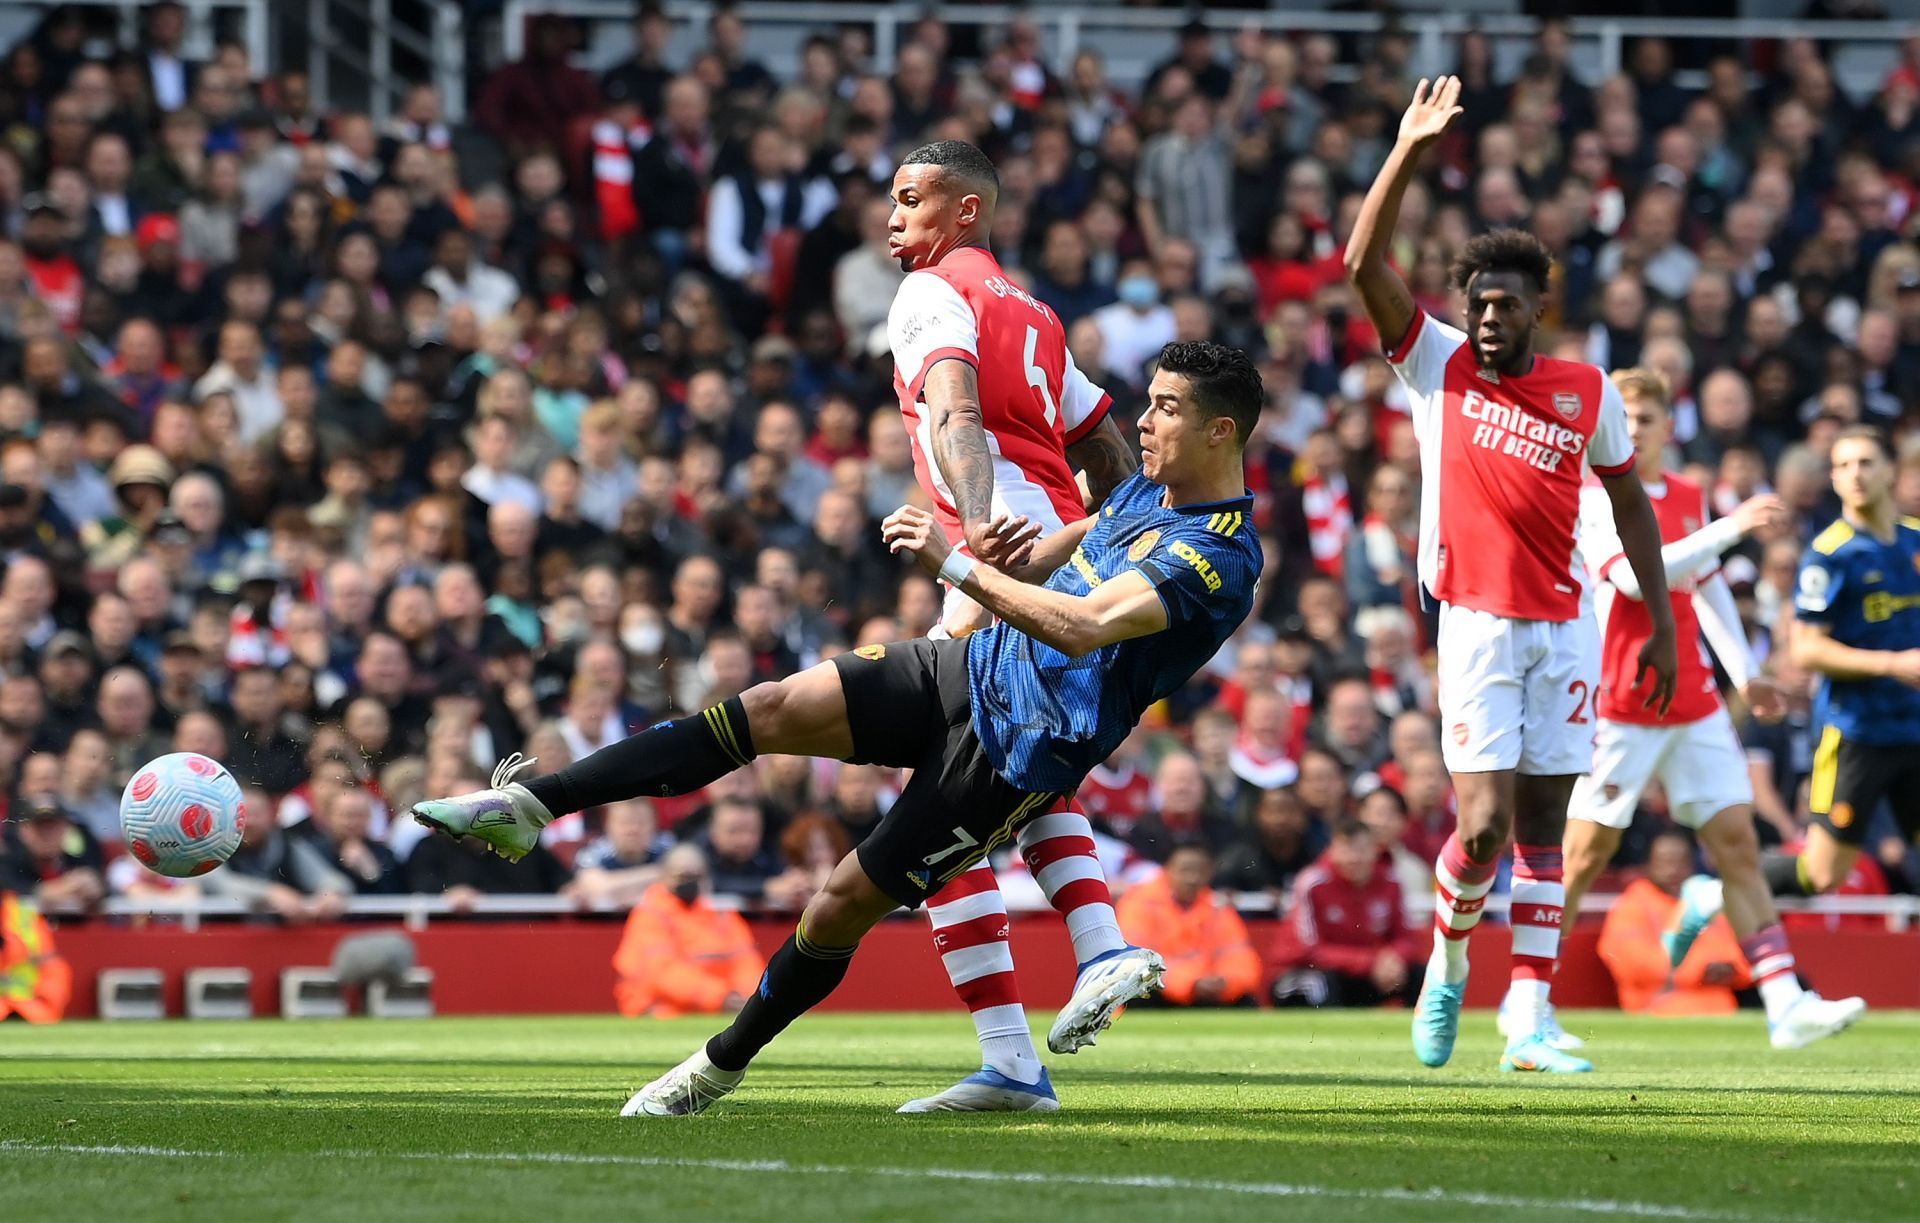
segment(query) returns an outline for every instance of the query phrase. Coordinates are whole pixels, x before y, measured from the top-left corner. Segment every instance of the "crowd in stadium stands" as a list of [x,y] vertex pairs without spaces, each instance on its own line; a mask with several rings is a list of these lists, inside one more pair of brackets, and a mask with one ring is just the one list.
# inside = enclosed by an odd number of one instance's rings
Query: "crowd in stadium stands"
[[[390,120],[317,111],[303,72],[263,73],[236,44],[185,63],[179,4],[145,5],[139,45],[115,47],[66,8],[5,53],[0,85],[0,784],[9,804],[0,885],[60,907],[177,887],[238,898],[292,921],[333,915],[349,894],[539,892],[638,903],[676,844],[702,851],[672,871],[718,893],[791,910],[888,807],[899,779],[875,767],[768,758],[694,796],[568,816],[518,865],[424,833],[403,816],[416,799],[481,788],[496,760],[523,751],[544,773],[650,724],[851,648],[925,633],[939,608],[935,585],[881,548],[877,519],[918,495],[882,326],[900,271],[885,246],[894,159],[925,138],[964,137],[988,150],[1003,177],[992,248],[1011,276],[1066,320],[1074,356],[1131,420],[1160,346],[1209,336],[1257,354],[1271,407],[1246,456],[1269,564],[1253,619],[1209,670],[1153,714],[1082,792],[1126,914],[1204,942],[1220,894],[1261,891],[1305,909],[1270,967],[1300,989],[1404,994],[1411,954],[1392,910],[1422,894],[1451,817],[1412,555],[1420,472],[1402,391],[1340,270],[1343,242],[1411,91],[1410,35],[1284,37],[1190,25],[1145,79],[1114,79],[1091,51],[1057,74],[1024,21],[985,36],[919,21],[884,64],[857,27],[807,38],[787,81],[745,54],[742,20],[722,9],[691,58],[669,57],[668,18],[642,10],[632,57],[598,78],[572,65],[573,25],[536,21],[525,57],[478,81],[471,123],[450,125],[432,87],[413,87]],[[1496,73],[1488,37],[1457,40],[1465,112],[1407,195],[1394,255],[1425,309],[1451,319],[1446,266],[1471,232],[1524,224],[1558,255],[1543,349],[1613,367],[1646,364],[1672,384],[1679,453],[1722,511],[1769,486],[1792,508],[1792,522],[1727,562],[1756,647],[1795,698],[1787,723],[1746,728],[1766,837],[1795,838],[1811,759],[1806,676],[1770,648],[1803,545],[1835,515],[1823,455],[1840,424],[1864,419],[1897,432],[1904,512],[1919,514],[1920,254],[1920,36],[1870,91],[1843,92],[1823,48],[1802,40],[1709,49],[1702,91],[1676,85],[1667,41],[1630,41],[1622,75],[1585,81],[1570,67],[1568,26],[1549,20],[1514,77]],[[116,854],[116,795],[140,761],[173,748],[226,759],[248,789],[246,843],[224,872],[175,884]],[[1328,890],[1394,899],[1374,928],[1329,940],[1310,915]],[[1920,877],[1903,843],[1877,837],[1848,891],[1913,890]],[[1227,947],[1184,985],[1226,1001],[1255,990],[1253,958]],[[1654,794],[1620,860],[1641,863],[1664,819]]]

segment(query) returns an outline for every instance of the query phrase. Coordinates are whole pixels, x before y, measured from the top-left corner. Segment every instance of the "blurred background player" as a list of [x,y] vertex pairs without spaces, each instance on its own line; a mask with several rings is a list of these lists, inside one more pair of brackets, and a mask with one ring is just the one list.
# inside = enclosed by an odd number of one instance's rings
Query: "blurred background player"
[[[1711,659],[1700,644],[1702,634],[1754,715],[1772,722],[1785,714],[1784,698],[1769,680],[1759,675],[1731,590],[1719,570],[1720,555],[1757,529],[1778,524],[1784,511],[1779,499],[1767,494],[1746,500],[1728,517],[1713,522],[1703,488],[1663,465],[1673,426],[1666,382],[1650,369],[1614,372],[1635,454],[1635,474],[1644,487],[1659,524],[1672,614],[1681,638],[1680,669],[1674,701],[1663,713],[1646,708],[1646,686],[1634,684],[1633,667],[1652,623],[1636,572],[1624,559],[1606,494],[1592,484],[1582,492],[1581,552],[1592,577],[1595,607],[1603,638],[1599,720],[1592,770],[1575,785],[1565,837],[1566,915],[1577,915],[1581,900],[1612,859],[1649,780],[1660,779],[1674,821],[1696,832],[1722,877],[1696,876],[1682,887],[1669,952],[1675,971],[1686,960],[1692,941],[1724,904],[1763,1001],[1774,1046],[1799,1047],[1843,1029],[1865,1009],[1859,998],[1828,1001],[1800,986],[1787,938],[1763,877],[1745,754],[1719,693]],[[1572,1043],[1549,1018],[1548,1038],[1564,1049]]]
[[1658,526],[1637,478],[1618,392],[1596,366],[1535,355],[1534,341],[1553,267],[1549,253],[1531,233],[1500,229],[1471,239],[1452,269],[1453,286],[1466,294],[1466,333],[1445,325],[1422,311],[1388,258],[1402,200],[1421,156],[1461,111],[1458,78],[1419,82],[1391,153],[1363,203],[1345,257],[1346,268],[1407,391],[1418,439],[1423,480],[1418,566],[1421,583],[1441,605],[1438,644],[1443,750],[1458,796],[1458,824],[1436,863],[1436,938],[1412,1025],[1416,1056],[1431,1067],[1451,1058],[1468,969],[1466,946],[1509,842],[1515,850],[1510,1038],[1500,1065],[1510,1070],[1583,1071],[1592,1067],[1541,1038],[1564,901],[1560,849],[1572,783],[1590,765],[1599,650],[1574,568],[1580,489],[1587,464],[1602,478],[1625,551],[1647,580],[1651,628],[1634,675],[1655,672],[1648,703],[1664,712],[1673,695],[1676,667],[1674,625],[1660,566]]
[[1920,522],[1898,516],[1893,496],[1895,467],[1885,436],[1872,426],[1850,426],[1837,433],[1831,452],[1831,484],[1842,505],[1842,516],[1816,536],[1798,574],[1790,642],[1794,663],[1820,675],[1814,721],[1822,727],[1809,784],[1810,824],[1799,855],[1771,854],[1764,867],[1774,895],[1803,896],[1831,891],[1843,884],[1860,854],[1870,824],[1884,799],[1909,842],[1920,832],[1920,659]]
[[[1139,465],[1131,445],[1110,411],[1112,399],[1075,368],[1058,315],[1009,281],[987,245],[1000,183],[990,159],[969,143],[939,140],[910,152],[894,176],[887,249],[908,273],[896,293],[887,322],[898,400],[912,445],[915,473],[951,546],[988,564],[1015,564],[1032,540],[1080,520]],[[984,1058],[981,1072],[932,1097],[910,1101],[901,1112],[1023,1108],[1030,1099],[1005,1084],[1034,1082],[1040,1066],[1015,978],[1006,908],[990,863],[983,861],[928,902],[934,942],[951,982],[973,1018]],[[1036,881],[1067,922],[1080,970],[1074,994],[1048,1037],[1053,1052],[1074,1053],[1162,971],[1155,953],[1126,944],[1093,846],[1091,825],[1075,804],[1065,801],[1022,830],[1018,846]],[[934,638],[966,636],[991,618],[951,582]],[[998,538],[988,530],[994,519],[1010,519],[1011,531]]]

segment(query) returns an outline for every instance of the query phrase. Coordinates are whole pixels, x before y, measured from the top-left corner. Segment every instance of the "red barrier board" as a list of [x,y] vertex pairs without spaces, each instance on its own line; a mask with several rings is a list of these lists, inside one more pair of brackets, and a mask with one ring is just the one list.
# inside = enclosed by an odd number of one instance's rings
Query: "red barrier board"
[[[435,971],[435,1004],[443,1014],[593,1013],[613,1010],[612,959],[622,928],[619,922],[561,919],[534,921],[440,921],[413,935],[420,964]],[[388,927],[361,924],[300,927],[212,924],[191,932],[165,925],[127,926],[90,922],[60,926],[56,946],[74,968],[73,1019],[96,1014],[98,972],[110,968],[158,968],[166,974],[168,1014],[181,1015],[184,971],[201,967],[241,967],[252,971],[255,1015],[277,1015],[281,968],[326,965],[340,937]],[[1869,930],[1802,931],[1793,934],[1795,954],[1808,981],[1830,997],[1857,993],[1879,1008],[1920,1008],[1920,936]],[[867,937],[842,988],[825,1004],[828,1010],[947,1010],[957,1006],[922,920],[887,921]],[[1015,918],[1011,937],[1024,1001],[1043,1013],[1063,1004],[1075,965],[1062,923],[1050,914]],[[1598,928],[1589,924],[1571,934],[1555,988],[1556,1002],[1569,1008],[1615,1005],[1613,986],[1594,950]],[[1473,960],[1480,966],[1470,981],[1468,1006],[1494,1006],[1505,990],[1509,936],[1506,927],[1489,925],[1473,937]],[[770,955],[791,931],[787,921],[768,919],[752,923],[761,948]],[[1256,947],[1270,944],[1276,923],[1270,919],[1247,922]]]

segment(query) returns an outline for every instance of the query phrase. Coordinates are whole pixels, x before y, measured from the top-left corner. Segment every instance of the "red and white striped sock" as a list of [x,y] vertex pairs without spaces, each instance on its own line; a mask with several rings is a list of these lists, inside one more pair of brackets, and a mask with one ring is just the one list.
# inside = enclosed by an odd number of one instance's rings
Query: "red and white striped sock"
[[1010,947],[1008,913],[990,864],[985,861],[963,873],[928,901],[927,910],[935,944],[953,987],[973,1019],[982,1049],[984,1065],[1021,1082],[1036,1082],[1042,1065],[1033,1042],[1017,985]]
[[1805,989],[1797,976],[1795,960],[1782,925],[1777,921],[1741,941],[1741,948],[1748,961],[1751,975],[1756,983],[1770,1022],[1777,1022]]
[[1102,955],[1128,946],[1117,922],[1109,888],[1095,850],[1090,822],[1076,801],[1069,800],[1021,828],[1017,845],[1029,870],[1051,904],[1063,917],[1073,944],[1077,964],[1083,967]]
[[1448,835],[1435,866],[1436,897],[1435,940],[1428,971],[1437,979],[1450,984],[1465,981],[1468,972],[1467,939],[1480,920],[1486,897],[1492,886],[1498,863],[1497,859],[1484,863],[1476,863],[1469,858],[1456,833]]
[[1507,1003],[1510,1031],[1528,1034],[1538,1029],[1543,1019],[1558,954],[1565,897],[1562,848],[1558,846],[1515,845],[1510,917],[1512,933],[1512,967]]

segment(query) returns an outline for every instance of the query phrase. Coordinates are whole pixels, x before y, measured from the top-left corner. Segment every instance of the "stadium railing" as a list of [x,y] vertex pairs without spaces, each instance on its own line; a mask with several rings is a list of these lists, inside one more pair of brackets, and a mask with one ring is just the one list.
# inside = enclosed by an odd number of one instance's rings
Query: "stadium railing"
[[[805,35],[849,23],[873,27],[873,62],[888,73],[907,28],[929,14],[952,26],[1000,29],[1019,19],[1036,25],[1053,69],[1063,76],[1083,47],[1103,51],[1113,80],[1134,80],[1171,51],[1173,33],[1193,18],[1186,8],[1143,9],[1115,6],[920,5],[840,2],[792,3],[751,0],[733,6],[749,27],[749,49],[785,78],[793,75]],[[1876,87],[1897,59],[1899,41],[1914,35],[1911,21],[1807,21],[1769,18],[1572,17],[1575,67],[1599,81],[1620,72],[1627,40],[1634,38],[1769,40],[1800,38],[1851,45],[1834,64],[1839,81],[1855,91]],[[1511,13],[1481,12],[1466,2],[1441,11],[1401,12],[1393,22],[1416,39],[1413,69],[1420,75],[1434,76],[1454,67],[1454,41],[1474,29],[1494,40],[1498,71],[1511,76],[1529,50],[1540,20]],[[624,26],[635,12],[631,0],[507,0],[501,13],[504,59],[523,57],[528,19],[543,14]],[[1288,10],[1219,13],[1213,23],[1223,38],[1246,24],[1289,33],[1368,34],[1386,29],[1387,18],[1381,14]],[[704,40],[704,24],[716,6],[699,0],[670,0],[663,7],[685,37]],[[1678,72],[1679,84],[1695,86],[1703,76]]]
[[[346,902],[345,913],[348,917],[398,919],[411,928],[423,928],[433,919],[528,917],[559,917],[586,914],[618,915],[627,912],[627,906],[587,904],[555,895],[489,894],[457,906],[438,895],[356,896]],[[258,916],[258,911],[239,901],[224,899],[161,897],[113,897],[93,913],[108,918],[172,919],[190,929],[207,920],[231,920]],[[1920,918],[1920,896],[1896,895],[1888,896],[1828,896],[1778,902],[1784,912],[1885,918],[1888,931],[1903,932],[1912,929]],[[1246,915],[1274,915],[1280,907],[1265,893],[1240,893],[1233,896],[1236,909]],[[1605,914],[1617,897],[1613,894],[1587,895],[1580,908],[1582,914]],[[1502,895],[1489,898],[1486,912],[1504,917],[1509,899]],[[735,898],[715,895],[715,906],[750,911]],[[1422,897],[1415,907],[1415,914],[1423,918],[1431,916],[1431,897]],[[1009,904],[1010,912],[1044,912],[1048,910]]]

